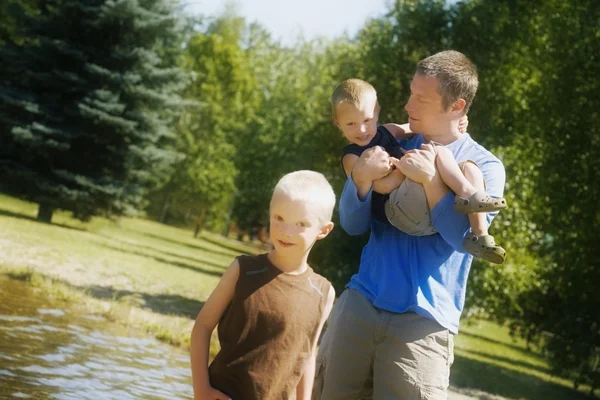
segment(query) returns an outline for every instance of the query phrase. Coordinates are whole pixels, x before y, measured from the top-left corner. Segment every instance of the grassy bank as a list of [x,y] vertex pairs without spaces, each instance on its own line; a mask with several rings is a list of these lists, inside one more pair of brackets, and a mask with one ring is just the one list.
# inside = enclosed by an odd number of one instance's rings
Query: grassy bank
[[[194,318],[222,274],[234,257],[242,252],[251,254],[261,252],[256,247],[206,233],[194,240],[191,232],[145,220],[124,218],[117,223],[100,218],[86,224],[73,220],[65,213],[56,214],[51,225],[35,222],[36,205],[0,195],[0,274],[27,281],[54,297],[77,304],[117,322],[148,332],[159,339],[184,348],[189,345],[189,336]],[[484,391],[513,399],[587,399],[591,398],[571,389],[570,382],[553,376],[541,354],[527,350],[523,342],[511,340],[505,328],[481,321],[471,325],[464,324],[455,342],[455,359],[451,379],[455,387]]]
[[149,332],[161,340],[187,348],[193,319],[231,261],[240,253],[257,253],[260,249],[204,232],[200,239],[194,239],[191,232],[140,219],[125,218],[116,223],[99,217],[87,224],[71,219],[67,213],[56,213],[52,225],[38,223],[35,219],[36,205],[0,195],[0,272],[18,279],[24,279],[56,296],[72,303],[81,304],[112,319]]

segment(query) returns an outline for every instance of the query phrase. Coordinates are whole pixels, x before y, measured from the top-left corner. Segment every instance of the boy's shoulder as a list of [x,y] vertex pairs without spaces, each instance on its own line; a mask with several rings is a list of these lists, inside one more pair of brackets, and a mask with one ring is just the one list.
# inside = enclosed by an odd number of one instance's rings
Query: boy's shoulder
[[267,253],[262,253],[257,255],[253,255],[243,254],[236,257],[239,266],[240,272],[240,276],[247,275],[253,275],[258,274],[269,271],[270,262],[269,262]]
[[393,137],[389,131],[381,124],[377,129],[376,133],[372,140],[365,146],[360,146],[356,144],[352,143],[348,144],[343,148],[342,152],[343,156],[350,154],[354,154],[360,157],[364,151],[375,146],[381,146],[385,148],[390,140],[395,141]]
[[311,268],[311,271],[308,277],[309,284],[322,296],[326,298],[328,294],[330,289],[333,285],[327,278],[320,274],[316,272]]

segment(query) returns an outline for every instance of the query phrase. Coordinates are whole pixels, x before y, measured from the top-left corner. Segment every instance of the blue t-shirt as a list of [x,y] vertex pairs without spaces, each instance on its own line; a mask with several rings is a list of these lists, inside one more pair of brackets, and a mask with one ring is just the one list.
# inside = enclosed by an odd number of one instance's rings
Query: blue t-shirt
[[[462,243],[471,228],[467,216],[454,212],[454,194],[450,192],[435,206],[431,213],[432,222],[438,233],[426,236],[411,236],[387,224],[381,223],[371,217],[370,208],[372,189],[364,200],[359,199],[353,179],[348,178],[340,200],[340,221],[343,228],[349,235],[359,235],[371,228],[370,239],[362,251],[359,272],[352,277],[347,287],[358,290],[376,307],[392,312],[413,311],[434,320],[454,333],[458,333],[459,321],[464,305],[467,280],[473,257],[462,249]],[[457,162],[470,160],[476,163],[483,172],[487,193],[494,197],[502,197],[505,181],[505,171],[501,161],[471,138],[466,132],[459,139],[445,146],[454,156]],[[400,141],[400,145],[407,150],[419,148],[425,141],[422,135],[416,135],[411,139]],[[497,213],[489,213],[488,224]]]

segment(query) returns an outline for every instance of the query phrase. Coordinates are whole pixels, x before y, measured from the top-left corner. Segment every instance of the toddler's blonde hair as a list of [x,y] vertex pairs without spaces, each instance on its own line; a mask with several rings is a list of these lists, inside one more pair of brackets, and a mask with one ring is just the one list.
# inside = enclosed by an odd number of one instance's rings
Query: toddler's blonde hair
[[379,105],[377,101],[377,94],[375,88],[369,83],[363,80],[355,78],[345,80],[338,85],[334,90],[331,97],[332,115],[335,118],[337,114],[338,107],[344,102],[348,102],[356,106],[359,106],[368,101],[375,100],[377,112],[379,111]]

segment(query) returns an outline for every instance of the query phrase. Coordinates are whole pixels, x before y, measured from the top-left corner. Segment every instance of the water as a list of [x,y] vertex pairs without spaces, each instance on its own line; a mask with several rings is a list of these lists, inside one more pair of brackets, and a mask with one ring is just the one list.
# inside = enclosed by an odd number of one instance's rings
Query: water
[[144,336],[135,335],[124,328],[97,316],[89,315],[49,299],[25,282],[0,277],[0,399],[71,399],[75,400],[92,399],[192,399],[189,358],[186,352]]

